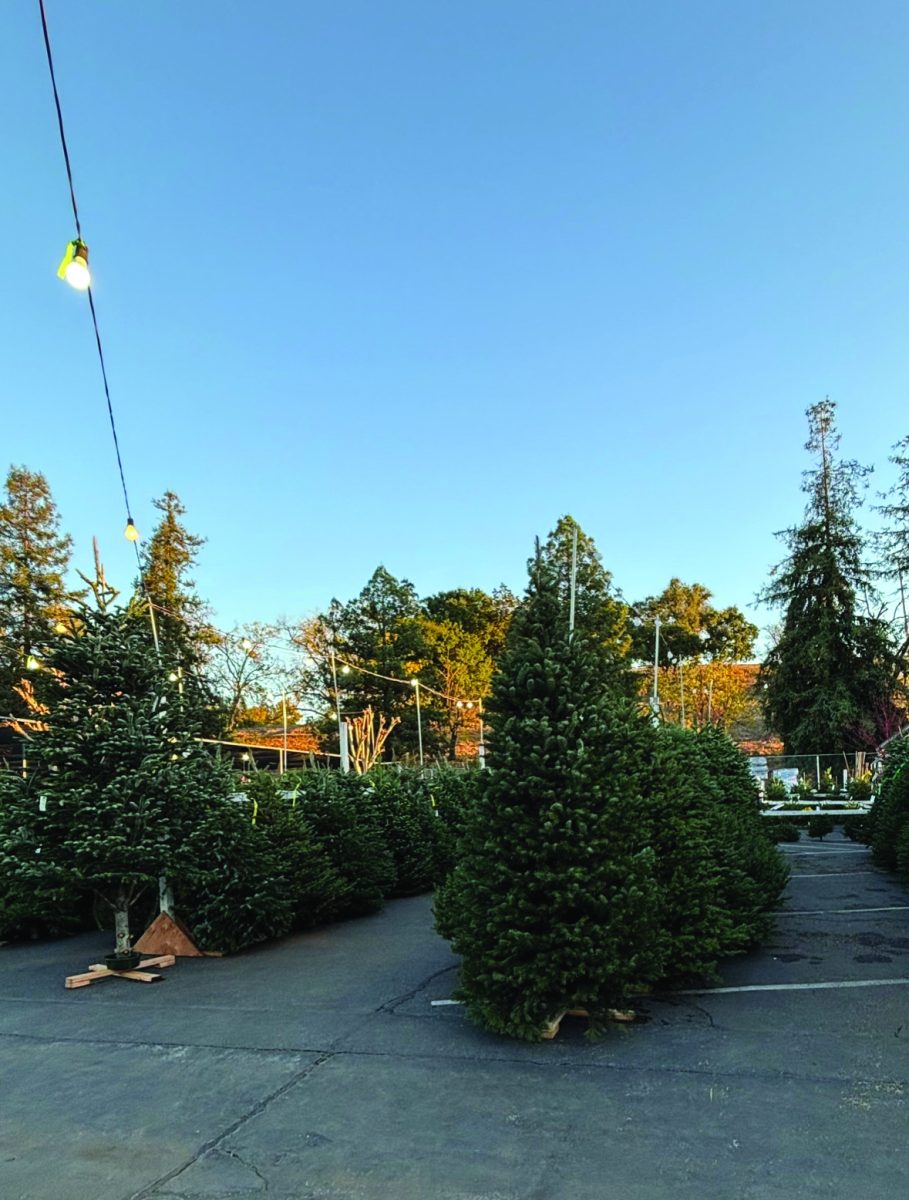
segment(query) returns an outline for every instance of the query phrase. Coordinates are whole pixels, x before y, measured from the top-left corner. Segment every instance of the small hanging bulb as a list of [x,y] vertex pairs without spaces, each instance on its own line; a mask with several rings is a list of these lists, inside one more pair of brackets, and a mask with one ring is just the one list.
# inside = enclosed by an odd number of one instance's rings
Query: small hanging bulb
[[91,285],[91,277],[88,265],[88,247],[79,238],[70,243],[58,269],[58,276],[63,279],[76,290],[84,291]]
[[139,540],[139,532],[135,525],[131,516],[128,516],[127,524],[124,531],[124,535],[127,540],[131,542],[135,542]]
[[351,668],[347,665],[343,665],[341,668],[341,675],[349,675]]
[[31,654],[27,656],[26,663],[26,669],[30,671],[34,671],[39,669],[41,665],[39,660],[35,655]]

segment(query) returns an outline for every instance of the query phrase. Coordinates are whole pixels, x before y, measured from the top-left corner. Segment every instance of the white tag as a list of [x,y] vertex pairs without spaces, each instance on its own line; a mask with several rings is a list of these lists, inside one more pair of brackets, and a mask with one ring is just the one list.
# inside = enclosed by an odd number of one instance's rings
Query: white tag
[[46,795],[41,795],[39,798],[39,812],[45,813],[47,809],[47,799]]

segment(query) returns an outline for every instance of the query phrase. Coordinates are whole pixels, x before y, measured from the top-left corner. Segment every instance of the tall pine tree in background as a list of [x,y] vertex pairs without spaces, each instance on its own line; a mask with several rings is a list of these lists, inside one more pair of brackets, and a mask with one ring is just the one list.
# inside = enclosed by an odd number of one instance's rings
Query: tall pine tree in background
[[137,600],[154,606],[155,626],[160,647],[178,673],[180,689],[205,715],[202,732],[207,736],[221,736],[227,723],[223,702],[218,700],[203,671],[212,649],[222,637],[212,627],[208,618],[208,607],[195,591],[195,582],[191,575],[205,539],[189,532],[182,519],[187,511],[175,492],[167,491],[154,504],[162,516],[142,554],[142,574],[137,583]]
[[893,711],[894,656],[887,624],[867,610],[872,595],[871,574],[865,562],[862,536],[855,517],[868,470],[854,461],[837,458],[839,439],[835,424],[835,404],[827,399],[807,409],[810,434],[806,447],[815,458],[815,466],[804,474],[803,489],[809,498],[802,524],[781,534],[789,552],[764,591],[762,599],[785,610],[781,635],[760,669],[762,703],[768,722],[781,736],[788,753],[803,754],[852,750],[876,744]]
[[901,682],[905,690],[909,670],[909,435],[894,445],[889,461],[897,468],[897,479],[884,496],[886,503],[876,507],[885,519],[886,526],[879,536],[880,556],[879,570],[883,578],[896,586],[898,597],[895,621],[899,646],[898,658],[901,665]]
[[[660,976],[661,938],[656,926],[658,906],[652,851],[638,849],[638,822],[645,804],[638,790],[640,741],[647,727],[613,691],[610,663],[594,633],[580,627],[571,636],[559,563],[539,558],[532,565],[528,596],[514,616],[488,708],[493,763],[464,835],[461,861],[436,897],[437,925],[463,959],[460,992],[472,1017],[491,1030],[527,1039],[538,1038],[546,1021],[569,1006],[584,1006],[599,1023],[636,983]],[[583,612],[594,613],[603,594],[597,588]]]
[[195,591],[195,581],[190,577],[205,539],[189,532],[182,520],[187,510],[175,492],[167,491],[153,505],[163,514],[142,554],[142,575],[137,590],[155,605],[159,639],[186,669],[198,666],[204,659],[213,636],[207,617],[206,605]]
[[27,707],[15,690],[25,676],[29,655],[41,656],[53,637],[54,627],[65,614],[72,597],[67,591],[65,577],[70,558],[72,539],[61,532],[59,515],[45,477],[24,467],[11,467],[6,480],[4,497],[0,507],[0,715],[30,716]]

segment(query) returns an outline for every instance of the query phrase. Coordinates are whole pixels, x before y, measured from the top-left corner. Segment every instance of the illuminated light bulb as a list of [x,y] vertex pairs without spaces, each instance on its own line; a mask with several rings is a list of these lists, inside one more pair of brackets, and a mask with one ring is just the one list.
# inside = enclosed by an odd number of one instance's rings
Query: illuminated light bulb
[[139,540],[140,535],[130,515],[129,517],[124,531],[124,535],[127,540],[131,542],[135,542]]
[[27,656],[26,663],[26,669],[31,671],[38,670],[41,664],[38,658],[31,654]]
[[169,682],[177,682],[179,677],[176,672],[171,672],[168,676]]
[[343,665],[341,669],[341,675],[348,675],[351,669],[348,665]]
[[411,686],[415,688],[415,689],[419,687],[419,680],[415,679],[411,679]]
[[241,648],[248,652],[252,650],[253,646],[252,642],[248,638],[244,638],[241,643]]
[[89,288],[92,280],[88,266],[88,246],[78,238],[70,243],[58,270],[58,276],[63,279],[76,290],[84,291]]
[[67,626],[62,622],[57,622],[54,627],[56,634],[63,634],[67,632]]
[[456,702],[456,706],[458,709],[462,709],[464,707],[464,703],[460,700]]

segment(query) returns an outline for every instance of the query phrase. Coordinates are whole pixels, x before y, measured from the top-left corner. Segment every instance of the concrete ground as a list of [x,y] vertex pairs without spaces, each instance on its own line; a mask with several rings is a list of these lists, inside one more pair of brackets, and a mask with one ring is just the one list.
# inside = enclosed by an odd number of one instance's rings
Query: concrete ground
[[182,961],[154,987],[112,979],[75,992],[63,990],[64,975],[83,970],[106,949],[106,939],[93,934],[58,942],[0,948],[0,1197],[4,1200],[181,1198],[207,1200],[770,1200],[810,1197],[906,1200],[909,1182],[909,897],[889,876],[873,868],[867,851],[835,836],[782,848],[794,868],[776,936],[765,949],[724,966],[724,990],[647,1000],[645,1023],[616,1028],[598,1044],[585,1041],[583,1021],[567,1021],[555,1042],[530,1045],[496,1039],[471,1026],[458,1006],[433,1006],[456,986],[456,961],[433,930],[428,897],[395,901],[380,915],[293,937],[233,958]]

